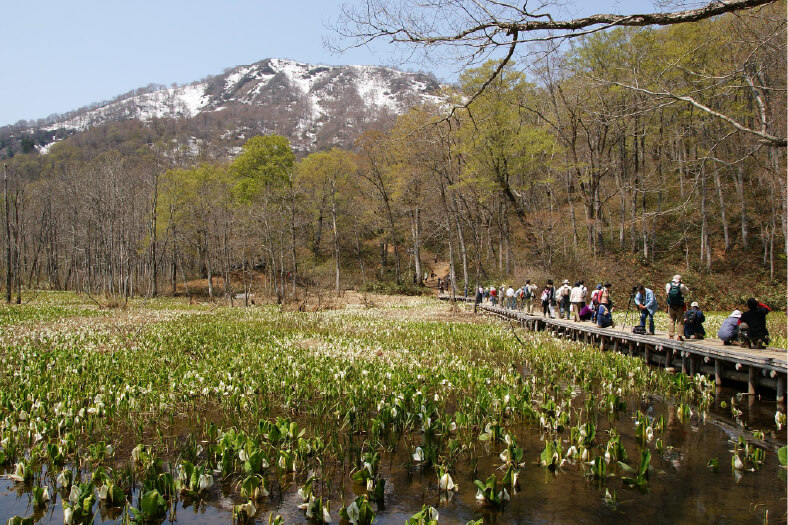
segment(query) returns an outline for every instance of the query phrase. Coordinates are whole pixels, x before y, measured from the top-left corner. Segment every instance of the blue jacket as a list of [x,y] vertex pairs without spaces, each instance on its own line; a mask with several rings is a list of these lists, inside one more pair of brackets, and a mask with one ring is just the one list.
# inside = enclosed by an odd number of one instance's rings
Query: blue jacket
[[612,315],[609,310],[609,309],[604,306],[606,305],[600,304],[597,314],[597,322],[598,326],[602,328],[606,328],[612,326]]
[[[690,308],[685,314],[684,333],[684,337],[690,337],[694,335],[700,335],[705,336],[706,333],[702,323],[705,322],[705,316],[701,310],[699,309]],[[694,318],[694,322],[690,322],[692,318]]]
[[[654,293],[650,288],[645,288],[645,294],[637,293],[635,297],[635,301],[636,305],[643,305],[653,315],[657,313],[658,307],[657,301]],[[645,295],[645,298],[642,296]]]

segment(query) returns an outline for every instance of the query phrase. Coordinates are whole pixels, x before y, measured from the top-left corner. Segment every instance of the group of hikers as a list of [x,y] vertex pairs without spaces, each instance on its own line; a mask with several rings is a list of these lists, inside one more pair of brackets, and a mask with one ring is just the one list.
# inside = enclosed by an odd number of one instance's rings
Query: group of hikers
[[[522,310],[529,314],[534,314],[534,304],[538,309],[540,302],[543,317],[567,319],[577,322],[592,322],[603,328],[614,327],[612,314],[615,309],[611,296],[612,283],[597,284],[590,296],[583,280],[576,281],[573,287],[566,278],[557,289],[550,279],[542,290],[529,280],[517,290],[510,285],[479,287],[476,294],[476,304],[486,301],[504,308]],[[692,301],[687,308],[686,298],[690,291],[679,275],[674,275],[671,281],[665,284],[666,312],[669,318],[668,335],[669,339],[705,339],[706,333],[704,328],[705,316],[697,301]],[[769,334],[766,323],[766,315],[770,311],[769,307],[753,298],[749,298],[746,312],[735,310],[723,322],[716,336],[727,346],[739,341],[742,347],[762,348],[769,343]],[[630,298],[640,315],[639,325],[632,329],[634,333],[655,335],[654,316],[659,309],[656,293],[642,283],[633,287]]]

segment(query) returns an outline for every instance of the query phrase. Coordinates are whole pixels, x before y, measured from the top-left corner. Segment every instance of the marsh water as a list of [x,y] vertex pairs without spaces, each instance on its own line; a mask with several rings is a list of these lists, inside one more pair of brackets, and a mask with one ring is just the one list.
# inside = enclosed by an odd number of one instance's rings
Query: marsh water
[[[741,431],[752,441],[750,429],[774,429],[775,403],[749,399],[726,389],[719,389],[714,410],[704,417],[695,414],[682,422],[676,415],[675,407],[659,399],[628,399],[627,410],[615,421],[599,420],[596,441],[605,443],[605,429],[616,426],[631,463],[639,454],[632,417],[637,409],[651,416],[664,415],[666,425],[661,435],[664,445],[662,453],[653,452],[648,487],[643,490],[626,488],[618,474],[599,481],[587,475],[588,467],[569,460],[555,473],[538,465],[538,457],[545,445],[536,425],[524,424],[511,428],[524,452],[525,465],[520,472],[519,488],[503,508],[491,508],[478,502],[473,479],[486,479],[492,472],[501,477],[498,454],[504,446],[495,443],[477,452],[474,461],[460,459],[452,476],[460,490],[450,495],[439,495],[435,469],[415,466],[409,459],[411,449],[404,443],[392,454],[385,455],[380,474],[386,479],[385,507],[373,506],[377,514],[376,523],[403,523],[425,504],[436,507],[440,514],[439,523],[461,523],[480,518],[491,524],[572,523],[661,523],[670,524],[723,523],[786,523],[786,475],[778,465],[776,449],[786,442],[785,432],[765,431],[764,439],[756,442],[766,450],[766,461],[758,471],[734,471],[731,466],[731,450]],[[179,500],[174,518],[178,523],[191,524],[227,523],[232,522],[232,506],[243,502],[232,484],[218,485],[201,501]],[[258,505],[257,521],[267,523],[269,514],[282,514],[285,523],[302,523],[307,521],[299,509],[298,480],[294,479]],[[0,478],[0,523],[15,515],[26,516],[33,514],[30,486]],[[349,481],[335,480],[330,516],[337,521],[342,498],[347,504],[365,489]],[[62,494],[57,493],[45,511],[34,515],[38,523],[63,523]],[[95,523],[121,522],[121,511],[97,506]],[[732,419],[730,409],[720,408],[720,401],[732,399],[742,412],[738,420]],[[707,465],[711,458],[719,458],[719,468],[716,472]],[[605,501],[606,491],[615,497],[615,502]],[[134,493],[132,503],[137,503],[138,494]]]

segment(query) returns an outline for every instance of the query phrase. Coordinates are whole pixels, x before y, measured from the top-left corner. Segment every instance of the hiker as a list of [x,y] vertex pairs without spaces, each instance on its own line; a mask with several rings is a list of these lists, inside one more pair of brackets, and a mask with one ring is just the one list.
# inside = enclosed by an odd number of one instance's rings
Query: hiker
[[515,292],[512,286],[508,286],[506,290],[507,304],[507,309],[516,309],[516,303]]
[[485,286],[484,291],[484,300],[485,302],[489,302],[490,294],[489,288]]
[[770,339],[766,323],[766,316],[771,310],[767,305],[758,302],[755,298],[748,298],[747,303],[748,311],[742,313],[739,326],[739,331],[742,347],[764,349],[764,344],[768,345]]
[[597,284],[594,290],[591,295],[591,307],[593,315],[592,318],[592,322],[596,323],[596,314],[598,309],[599,303],[599,296],[603,287],[602,284]]
[[584,304],[582,308],[579,313],[579,317],[580,321],[587,321],[591,320],[594,314],[593,310],[591,309],[590,305]]
[[477,289],[477,291],[475,299],[475,306],[480,304],[482,302],[484,295],[484,291],[483,287],[479,286]]
[[524,288],[524,309],[527,313],[532,314],[533,312],[533,300],[535,296],[537,289],[537,285],[531,283],[530,279],[527,279]]
[[610,307],[606,304],[600,303],[597,313],[597,325],[601,328],[614,327],[614,323],[612,317],[612,307]]
[[497,305],[497,296],[498,292],[497,290],[494,286],[490,286],[490,300],[492,305],[495,306]]
[[552,280],[548,280],[547,284],[541,294],[541,298],[543,310],[543,316],[546,317],[554,318],[554,306],[553,308],[555,293],[555,289]]
[[569,319],[570,309],[570,302],[571,288],[567,279],[565,279],[562,284],[562,285],[558,290],[559,312],[560,318],[564,318]]
[[706,333],[702,323],[705,322],[705,316],[699,307],[699,303],[697,301],[693,301],[690,306],[690,309],[684,314],[684,337],[688,339],[692,338],[699,339],[704,339]]
[[571,290],[570,295],[570,300],[571,304],[570,308],[573,313],[575,322],[579,322],[579,312],[585,305],[584,288],[579,280]]
[[635,296],[634,301],[637,309],[640,310],[640,325],[645,331],[646,319],[649,321],[649,328],[648,335],[654,335],[655,331],[654,320],[654,316],[658,309],[656,297],[653,291],[641,284],[637,288],[637,293]]
[[437,285],[439,289],[439,293],[442,294],[444,293],[444,281],[439,277],[437,280]]
[[665,288],[667,300],[667,312],[669,317],[668,330],[668,337],[673,340],[674,330],[678,340],[683,342],[684,322],[684,313],[686,306],[684,295],[689,293],[689,289],[683,284],[681,276],[677,274],[673,278],[671,282],[666,284]]
[[602,289],[599,294],[599,304],[606,306],[607,310],[612,311],[613,304],[611,299],[610,292],[612,287],[611,283],[607,282]]
[[739,333],[739,325],[742,314],[742,312],[738,310],[734,310],[728,318],[724,319],[718,331],[717,337],[727,346],[731,344],[738,339]]

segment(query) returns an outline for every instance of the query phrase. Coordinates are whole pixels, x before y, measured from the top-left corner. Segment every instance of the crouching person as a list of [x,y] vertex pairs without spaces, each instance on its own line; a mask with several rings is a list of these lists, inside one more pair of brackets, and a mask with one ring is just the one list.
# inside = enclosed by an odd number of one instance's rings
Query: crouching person
[[770,311],[769,307],[753,298],[749,298],[747,302],[748,310],[742,314],[739,326],[739,331],[742,347],[763,349],[769,342],[769,334],[766,323],[766,316]]
[[597,311],[597,322],[598,326],[602,328],[613,327],[612,310],[607,304],[600,304]]
[[724,345],[730,345],[739,338],[739,324],[742,313],[738,310],[734,310],[729,317],[723,320],[717,335]]
[[699,302],[693,301],[690,308],[684,315],[684,337],[687,339],[693,338],[698,339],[704,339],[706,333],[703,324],[705,321],[705,316],[699,307]]

